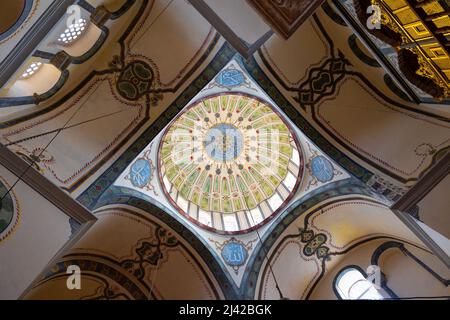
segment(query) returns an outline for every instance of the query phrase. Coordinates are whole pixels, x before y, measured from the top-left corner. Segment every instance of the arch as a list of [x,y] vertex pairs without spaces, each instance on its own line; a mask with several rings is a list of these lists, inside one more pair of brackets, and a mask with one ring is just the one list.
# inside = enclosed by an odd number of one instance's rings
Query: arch
[[112,186],[108,189],[98,201],[94,209],[95,213],[103,208],[114,206],[125,206],[133,208],[133,210],[140,210],[146,213],[146,215],[154,217],[177,232],[183,239],[189,243],[192,247],[200,256],[203,261],[207,261],[209,270],[213,273],[226,299],[238,299],[238,289],[235,285],[228,272],[224,271],[219,262],[221,260],[214,251],[209,249],[200,239],[196,231],[183,224],[183,222],[167,213],[171,210],[164,207],[151,198],[140,192],[135,191],[129,188]]
[[[61,76],[61,71],[53,65],[48,63],[42,63],[42,65],[38,71],[29,77],[25,78],[22,77],[16,80],[9,88],[6,93],[6,97],[16,97],[33,96],[34,94],[41,95],[51,90],[51,88],[55,86],[59,80]],[[33,63],[35,61],[30,61],[26,66]]]
[[[303,214],[290,220],[284,231],[280,232],[278,236],[273,235],[271,247],[266,247],[267,254],[267,261],[263,262],[257,277],[258,284],[256,289],[254,299],[278,299],[278,286],[283,295],[291,299],[312,299],[326,295],[328,299],[333,288],[329,284],[331,275],[336,272],[335,268],[346,261],[346,257],[360,247],[384,240],[399,240],[418,247],[424,246],[417,237],[399,221],[386,205],[372,198],[354,194],[326,199],[315,205],[310,209],[301,210]],[[370,256],[367,256],[362,264],[366,266],[370,265]],[[367,224],[367,220],[377,221],[377,223]],[[277,281],[277,285],[273,277],[274,273]]]
[[[386,274],[383,284],[383,289],[393,297],[397,297],[393,292],[392,287],[397,291],[404,291],[404,286],[408,284],[413,278],[397,269],[388,269],[392,265],[390,261],[397,261],[399,265],[405,265],[409,266],[408,271],[416,274],[414,279],[424,281],[419,285],[414,286],[419,291],[424,290],[424,292],[428,291],[428,295],[432,293],[429,289],[433,287],[445,294],[450,284],[448,269],[441,265],[440,261],[435,261],[436,257],[426,250],[419,250],[422,249],[400,241],[386,241],[379,245],[373,252],[371,259],[371,264],[379,266],[383,274]],[[399,282],[397,277],[407,276],[408,280]],[[396,287],[400,282],[403,286]],[[389,281],[392,285],[388,286]],[[416,275],[421,274],[421,276]]]
[[[157,209],[150,214],[131,206],[116,205],[101,208],[95,211],[98,219],[85,235],[51,267],[44,278],[25,294],[25,299],[45,299],[49,298],[68,299],[179,299],[187,297],[194,299],[223,299],[224,295],[210,268],[211,262],[204,260],[199,254],[198,244],[194,239],[186,240],[186,235],[181,226],[169,226],[161,220]],[[65,271],[71,265],[78,265],[81,270],[81,282],[88,284],[80,290],[69,291],[64,287],[68,276]]]
[[383,299],[382,295],[380,294],[370,281],[367,280],[367,273],[358,266],[356,265],[351,265],[345,267],[339,271],[333,282],[333,289],[338,297],[345,300],[358,300],[362,299],[375,300],[379,300]]
[[95,54],[99,50],[106,40],[109,34],[109,29],[103,26],[99,28],[95,24],[91,23],[88,27],[86,33],[81,36],[79,40],[78,40],[72,45],[64,47],[64,51],[71,56],[72,63],[76,64],[80,64],[87,60]]

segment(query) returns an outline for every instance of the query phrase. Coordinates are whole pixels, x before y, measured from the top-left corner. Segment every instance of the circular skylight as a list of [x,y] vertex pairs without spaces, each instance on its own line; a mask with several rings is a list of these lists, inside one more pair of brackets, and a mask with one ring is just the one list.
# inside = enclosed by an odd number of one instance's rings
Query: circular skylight
[[22,79],[26,79],[31,77],[33,75],[42,67],[42,63],[40,62],[33,62],[26,70],[22,75]]
[[86,31],[87,25],[87,21],[84,19],[79,19],[79,20],[69,26],[64,32],[59,35],[58,41],[60,44],[67,45],[72,43],[78,38]]
[[251,230],[268,221],[285,206],[297,188],[303,171],[303,161],[299,144],[289,127],[270,105],[255,98],[237,94],[226,94],[203,99],[188,107],[167,129],[160,144],[159,154],[160,178],[166,195],[179,212],[201,226],[213,231],[225,233],[237,233]]

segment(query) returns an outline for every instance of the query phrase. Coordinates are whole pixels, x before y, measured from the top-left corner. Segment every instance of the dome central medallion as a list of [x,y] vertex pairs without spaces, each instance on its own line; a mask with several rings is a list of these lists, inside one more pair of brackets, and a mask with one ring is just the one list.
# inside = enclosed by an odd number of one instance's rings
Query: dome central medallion
[[227,94],[205,98],[191,105],[176,118],[166,130],[160,144],[159,154],[160,180],[166,195],[179,212],[203,227],[220,233],[237,233],[251,230],[269,220],[284,207],[295,191],[300,181],[303,171],[303,159],[298,141],[285,122],[275,111],[271,105],[258,99],[238,94]]
[[212,161],[227,163],[235,161],[241,153],[243,148],[243,135],[239,129],[232,124],[228,123],[221,123],[214,126],[207,130],[203,144],[206,153]]

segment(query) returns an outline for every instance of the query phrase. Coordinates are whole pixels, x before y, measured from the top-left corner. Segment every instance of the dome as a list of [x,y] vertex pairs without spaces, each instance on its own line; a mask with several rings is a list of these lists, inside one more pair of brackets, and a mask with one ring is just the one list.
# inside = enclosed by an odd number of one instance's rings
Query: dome
[[0,18],[0,37],[5,33],[11,30],[15,25],[19,23],[21,18],[26,10],[26,0],[16,0],[14,1],[4,1],[1,3]]
[[179,212],[204,228],[222,233],[238,233],[255,229],[272,218],[289,200],[299,184],[303,171],[303,159],[298,141],[289,126],[270,104],[257,98],[238,94],[225,94],[205,98],[194,103],[183,111],[168,127],[162,138],[159,149],[159,160],[161,184],[166,195]]

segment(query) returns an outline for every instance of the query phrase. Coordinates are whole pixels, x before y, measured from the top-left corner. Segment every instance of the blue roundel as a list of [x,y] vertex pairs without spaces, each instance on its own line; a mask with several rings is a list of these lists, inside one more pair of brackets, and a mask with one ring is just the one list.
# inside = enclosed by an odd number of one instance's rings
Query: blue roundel
[[229,265],[233,267],[240,266],[244,264],[247,259],[248,255],[247,249],[241,244],[239,243],[234,242],[230,242],[225,245],[224,245],[222,249],[221,254],[225,262]]
[[147,185],[151,177],[151,166],[149,161],[144,159],[138,159],[131,167],[130,174],[130,178],[132,185],[141,188]]
[[322,156],[315,156],[311,161],[311,166],[312,174],[321,182],[327,182],[332,180],[334,176],[334,169],[332,165],[329,160]]
[[245,80],[245,78],[242,72],[238,70],[234,69],[226,69],[219,73],[217,77],[216,76],[216,81],[219,85],[227,87],[233,87],[241,85]]
[[244,141],[242,133],[237,128],[232,125],[224,123],[222,123],[209,129],[207,133],[203,142],[204,147],[209,157],[218,162],[222,161],[224,162],[233,160],[237,158],[243,149],[244,145]]

